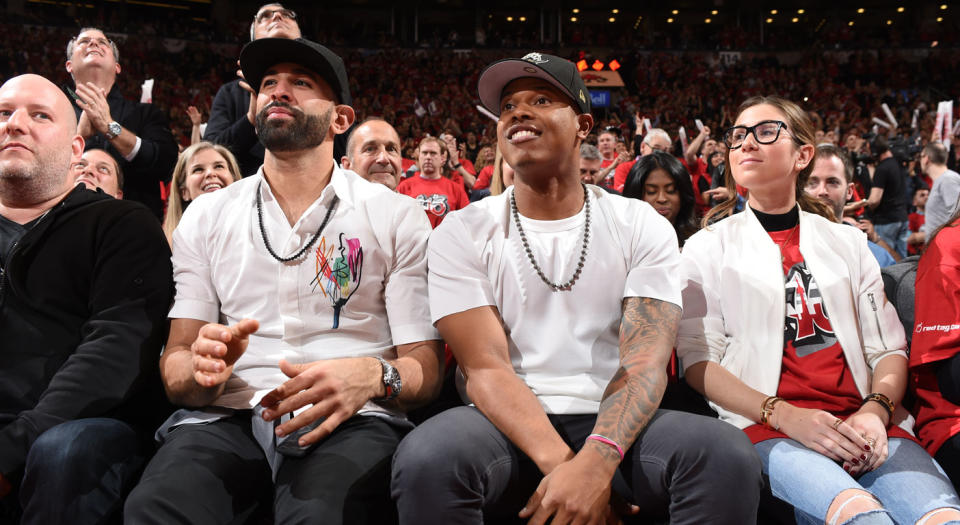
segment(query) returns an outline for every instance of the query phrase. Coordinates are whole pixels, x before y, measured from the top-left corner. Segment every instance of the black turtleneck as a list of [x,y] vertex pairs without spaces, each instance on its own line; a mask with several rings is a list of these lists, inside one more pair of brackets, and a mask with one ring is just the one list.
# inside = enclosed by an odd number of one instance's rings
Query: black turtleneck
[[772,232],[788,230],[799,224],[799,208],[795,206],[789,211],[782,214],[770,214],[762,212],[752,208],[751,209],[763,227],[767,232]]

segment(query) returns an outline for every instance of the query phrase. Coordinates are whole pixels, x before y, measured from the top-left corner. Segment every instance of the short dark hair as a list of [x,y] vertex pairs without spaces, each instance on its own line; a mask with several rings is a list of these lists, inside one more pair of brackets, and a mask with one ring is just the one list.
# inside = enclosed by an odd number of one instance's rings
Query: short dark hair
[[825,143],[817,145],[816,150],[816,154],[814,160],[814,164],[821,158],[835,157],[841,160],[844,170],[845,179],[848,184],[853,182],[853,166],[849,156],[833,144]]
[[870,144],[871,152],[874,156],[878,156],[889,151],[890,151],[889,142],[887,138],[882,136],[877,136]]
[[118,188],[122,191],[124,187],[124,175],[120,164],[116,158],[103,148],[97,147],[89,147],[84,150],[84,153],[95,150],[99,150],[107,154],[111,159],[113,161],[116,172],[116,176],[118,184]]

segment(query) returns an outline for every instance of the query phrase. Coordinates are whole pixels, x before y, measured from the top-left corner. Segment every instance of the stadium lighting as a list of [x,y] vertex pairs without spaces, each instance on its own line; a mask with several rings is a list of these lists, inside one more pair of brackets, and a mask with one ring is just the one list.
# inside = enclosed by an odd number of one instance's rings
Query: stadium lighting
[[672,18],[668,18],[667,21],[667,23],[673,23],[674,21],[674,19]]
[[939,6],[941,10],[946,10],[948,8],[947,4],[943,4]]
[[587,69],[588,67],[586,60],[580,59],[576,64],[578,71],[583,71]]
[[848,22],[848,26],[854,26],[854,20],[853,22],[852,20]]
[[905,10],[905,8],[901,6],[902,7],[898,7],[897,10],[898,13],[903,13]]
[[797,10],[798,15],[799,14],[803,14],[805,13],[805,9],[801,9],[803,8]]
[[718,14],[718,10],[712,10],[711,13],[711,15],[716,15]]
[[577,22],[577,17],[573,16],[575,17],[571,17],[570,20],[572,22]]
[[778,10],[776,9],[772,9],[770,12],[771,15],[775,15],[778,14]]
[[618,70],[621,66],[621,64],[615,59],[614,59],[609,62],[608,66],[610,70],[614,71]]
[[886,22],[887,25],[892,25],[893,21],[888,19]]
[[799,20],[799,18],[795,17],[790,20],[794,23],[797,23]]
[[619,9],[612,9],[612,11],[610,11],[614,14],[618,14],[619,13]]
[[713,21],[712,20],[711,18],[706,18],[704,21],[704,23],[709,24]]
[[939,17],[935,20],[939,23],[943,21],[943,18],[941,17]]
[[522,22],[525,22],[526,21],[526,17],[524,16],[522,16],[518,19]]
[[616,18],[615,17],[611,17],[607,20],[611,23],[615,22],[616,20]]
[[675,15],[676,15],[680,12],[678,10],[674,9],[673,11],[672,9],[672,14]]
[[773,23],[774,18],[767,18],[766,21],[766,23],[770,24]]
[[599,71],[603,69],[604,65],[604,63],[598,60],[594,60],[596,61],[590,66],[596,71]]
[[858,14],[863,14],[865,11],[865,9],[863,8],[858,8],[857,11]]
[[513,21],[513,17],[511,16],[507,16],[506,19],[508,22],[512,22]]

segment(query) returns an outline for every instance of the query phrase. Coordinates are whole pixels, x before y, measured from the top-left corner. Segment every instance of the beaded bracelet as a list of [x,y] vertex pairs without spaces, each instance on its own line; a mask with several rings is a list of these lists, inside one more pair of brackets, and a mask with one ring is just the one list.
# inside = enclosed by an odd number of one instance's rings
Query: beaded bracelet
[[624,453],[622,447],[614,441],[602,435],[598,434],[590,434],[585,440],[595,440],[613,447],[617,450],[621,461],[622,461],[624,457]]
[[866,396],[861,403],[862,406],[871,401],[877,402],[887,411],[889,418],[889,422],[892,422],[895,408],[895,404],[889,399],[889,397],[881,393],[874,392]]

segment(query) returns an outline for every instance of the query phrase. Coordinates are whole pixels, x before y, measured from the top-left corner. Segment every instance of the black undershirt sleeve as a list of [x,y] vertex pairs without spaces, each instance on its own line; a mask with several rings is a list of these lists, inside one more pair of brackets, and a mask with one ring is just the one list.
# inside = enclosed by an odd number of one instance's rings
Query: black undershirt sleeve
[[954,404],[960,405],[960,353],[954,355],[950,358],[936,363],[936,373],[938,385],[942,396],[947,400]]

